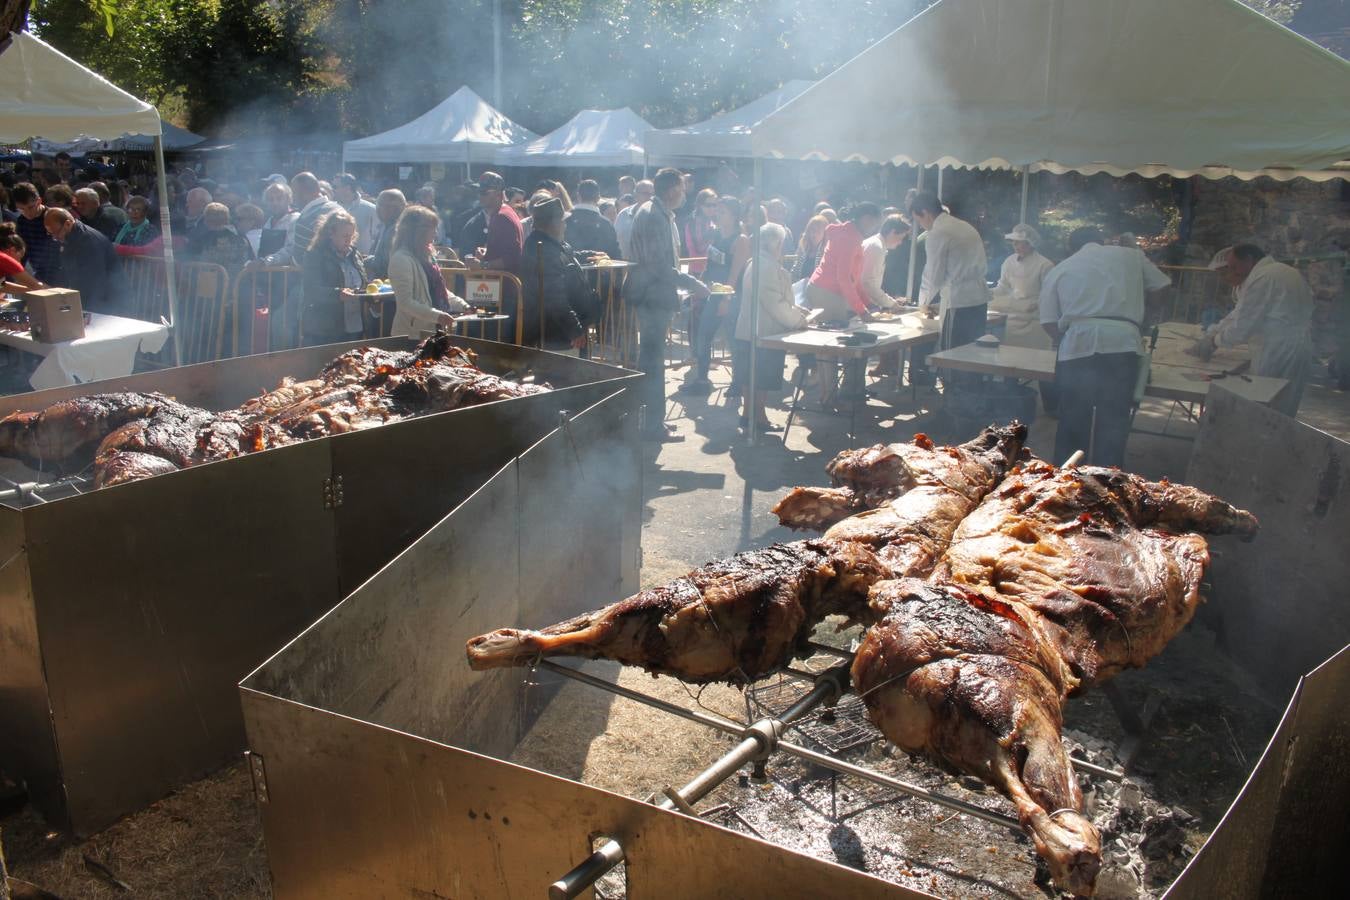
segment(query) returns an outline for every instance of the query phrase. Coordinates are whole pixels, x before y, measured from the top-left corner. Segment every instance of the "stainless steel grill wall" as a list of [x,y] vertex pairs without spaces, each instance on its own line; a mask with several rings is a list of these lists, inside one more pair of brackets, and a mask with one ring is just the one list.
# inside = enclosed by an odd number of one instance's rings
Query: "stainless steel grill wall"
[[[633,589],[598,552],[613,540],[601,508],[584,499],[603,463],[589,461],[587,434],[609,434],[604,413],[595,409],[573,424],[574,454],[564,433],[552,435],[498,475],[337,608],[250,676],[241,687],[274,892],[280,900],[378,895],[484,898],[538,895],[587,856],[597,835],[616,837],[624,848],[629,900],[681,897],[794,898],[842,897],[909,898],[927,896],[866,874],[600,789],[506,762],[528,724],[540,686],[521,687],[528,674],[516,669],[471,674],[462,658],[465,639],[508,621],[549,622],[610,602]],[[1343,652],[1300,681],[1284,718],[1243,791],[1169,894],[1169,898],[1314,896],[1339,845],[1334,823],[1347,802],[1346,712],[1342,698],[1350,687],[1350,652]],[[553,505],[530,488],[535,472],[557,470],[550,482],[573,484],[578,492]],[[551,559],[530,552],[530,525],[557,522]],[[1286,593],[1278,599],[1290,617],[1301,615],[1302,596]],[[1298,823],[1299,846],[1288,848],[1281,831]],[[508,547],[518,539],[521,564],[513,570]]]
[[1261,537],[1249,547],[1227,537],[1211,541],[1216,564],[1211,570],[1209,594],[1223,601],[1208,604],[1199,613],[1214,625],[1228,654],[1245,661],[1276,696],[1286,696],[1299,677],[1350,641],[1350,603],[1346,602],[1350,568],[1350,444],[1221,388],[1214,386],[1187,474],[1187,481],[1254,512],[1262,522]]
[[549,884],[589,854],[595,834],[619,835],[630,854],[628,876],[630,900],[678,896],[919,898],[923,895],[684,816],[504,761],[529,727],[539,685],[521,690],[526,671],[471,672],[464,663],[463,642],[502,621],[550,621],[636,590],[637,570],[629,567],[640,526],[640,496],[629,473],[641,471],[635,423],[601,403],[521,456],[339,606],[251,675],[241,687],[274,891],[278,898],[391,895],[478,898],[544,895]]
[[[633,392],[621,389],[636,376],[621,369],[515,347],[463,339],[490,373],[531,370],[557,390],[285,447],[21,509],[0,507],[0,720],[0,768],[27,781],[35,802],[55,825],[86,835],[222,764],[245,747],[237,687],[240,678],[344,597],[519,453],[556,427],[561,409],[580,410],[618,392],[611,402],[635,418]],[[235,359],[15,397],[0,402],[0,415],[16,409],[39,409],[66,397],[113,390],[161,391],[205,408],[228,408],[273,386],[284,376],[312,377],[327,361],[356,343]],[[392,348],[411,346],[406,338],[374,342]]]

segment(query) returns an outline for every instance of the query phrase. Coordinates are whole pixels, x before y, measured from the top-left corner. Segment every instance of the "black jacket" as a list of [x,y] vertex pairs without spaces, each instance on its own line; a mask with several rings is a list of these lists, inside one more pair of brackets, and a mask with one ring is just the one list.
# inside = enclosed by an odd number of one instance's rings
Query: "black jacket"
[[101,233],[111,241],[115,241],[122,225],[126,223],[128,219],[127,214],[122,210],[109,204],[105,204],[100,206],[95,215],[84,221],[88,225]]
[[[581,268],[571,247],[538,230],[533,230],[526,239],[523,250],[522,280],[523,292],[523,343],[528,346],[542,346],[548,349],[564,348],[584,332],[584,326],[597,322],[600,311],[600,300]],[[540,296],[544,298],[542,345],[540,339]]]
[[565,240],[576,251],[602,251],[612,259],[619,259],[621,255],[615,229],[612,223],[597,211],[589,209],[575,208],[567,218]]
[[366,260],[367,277],[372,278],[387,278],[390,259],[392,255],[392,245],[396,229],[392,222],[384,227],[377,242],[372,248],[372,253]]
[[[306,254],[303,266],[302,330],[307,344],[314,344],[326,340],[337,341],[345,339],[348,335],[344,319],[344,303],[338,292],[344,285],[341,259],[328,244]],[[365,269],[360,255],[353,248],[351,256],[363,286],[366,281]]]
[[187,241],[184,253],[185,259],[190,261],[219,264],[232,276],[254,257],[251,246],[246,238],[227,228],[213,230],[203,227],[193,232]]
[[99,232],[77,220],[61,246],[61,266],[56,285],[80,291],[82,308],[98,312],[113,313],[127,300],[118,258],[111,242]]
[[462,256],[472,255],[476,248],[486,246],[489,227],[487,215],[481,207],[475,207],[463,222],[459,229],[451,238],[452,247]]

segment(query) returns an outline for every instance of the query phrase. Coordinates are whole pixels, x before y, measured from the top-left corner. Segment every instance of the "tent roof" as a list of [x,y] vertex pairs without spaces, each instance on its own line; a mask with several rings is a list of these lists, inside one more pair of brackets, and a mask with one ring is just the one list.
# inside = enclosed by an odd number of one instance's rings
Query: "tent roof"
[[644,161],[644,141],[652,126],[626,106],[616,110],[582,110],[563,125],[542,137],[524,144],[502,149],[496,154],[495,161],[504,166],[547,167],[588,166],[642,166]]
[[742,158],[754,155],[749,136],[761,121],[812,86],[814,82],[795,79],[784,84],[779,88],[741,107],[720,113],[707,120],[682,127],[654,131],[647,137],[646,146],[651,162],[662,161],[668,158],[700,157]]
[[127,133],[153,135],[162,133],[159,115],[153,106],[134,97],[27,32],[9,34],[10,45],[0,52],[0,83],[5,87],[0,93],[0,141],[16,142],[39,136],[58,141],[67,141],[82,136],[111,140]]
[[[51,154],[63,151],[76,154],[87,153],[133,151],[143,151],[153,149],[153,135],[127,133],[110,140],[103,140],[85,135],[70,141],[52,141],[44,138],[33,140],[33,149],[40,153]],[[164,151],[171,151],[185,149],[202,143],[206,138],[166,122],[162,122],[162,138]]]
[[1263,169],[1322,170],[1350,156],[1350,64],[1234,0],[1095,0],[1089,4],[1059,0],[941,0],[772,114],[750,136],[755,153],[762,156],[998,167],[1045,164],[1045,168],[1112,172],[1251,174]]
[[[426,162],[464,162],[472,149],[465,145],[511,145],[535,139],[537,135],[505,116],[465,85],[432,109],[406,124],[385,132],[344,143],[344,157],[347,162],[415,163]],[[485,151],[485,159],[491,156],[491,151]]]

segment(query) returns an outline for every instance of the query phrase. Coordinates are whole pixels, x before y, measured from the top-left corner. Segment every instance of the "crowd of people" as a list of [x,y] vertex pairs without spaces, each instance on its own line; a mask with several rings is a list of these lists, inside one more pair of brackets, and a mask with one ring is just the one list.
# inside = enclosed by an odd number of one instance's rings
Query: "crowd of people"
[[[282,346],[358,339],[366,328],[360,296],[371,279],[389,279],[397,305],[392,332],[414,334],[450,325],[470,307],[450,290],[441,271],[445,264],[512,274],[522,281],[523,343],[584,355],[603,308],[583,265],[605,257],[628,262],[622,294],[635,315],[648,410],[664,410],[666,341],[675,313],[687,309],[693,364],[680,391],[707,394],[713,348],[719,333],[731,347],[730,403],[740,404],[742,423],[773,428],[763,411],[767,393],[782,388],[784,354],[751,349],[757,321],[759,337],[799,329],[808,320],[841,327],[908,304],[939,321],[937,349],[967,344],[985,333],[989,309],[1004,314],[1004,343],[1057,352],[1057,389],[1042,385],[1044,406],[1060,416],[1061,445],[1092,446],[1097,462],[1121,463],[1149,295],[1165,290],[1170,282],[1124,234],[1111,241],[1091,229],[1074,232],[1066,259],[1057,264],[1042,253],[1040,234],[1025,222],[1008,231],[997,254],[986,235],[931,192],[910,191],[902,208],[862,200],[837,207],[826,200],[795,208],[785,197],[759,197],[724,166],[699,190],[693,175],[666,167],[647,180],[621,175],[607,194],[593,178],[568,186],[547,178],[527,193],[491,170],[442,192],[430,182],[410,192],[392,186],[376,191],[346,172],[325,181],[309,171],[235,184],[215,182],[182,168],[167,181],[171,230],[178,258],[221,265],[232,277],[263,267],[294,266],[304,274],[274,320]],[[163,254],[165,237],[153,182],[106,180],[58,156],[55,167],[0,172],[0,272],[13,292],[49,285],[78,288],[88,309],[120,312],[126,293],[118,257]],[[1236,293],[1238,309],[1210,329],[1194,353],[1243,342],[1259,343],[1255,373],[1294,380],[1294,409],[1310,362],[1311,295],[1300,275],[1248,243],[1221,252],[1211,266]],[[802,361],[825,402],[862,388],[858,369],[844,376],[806,356]],[[660,441],[678,439],[657,416],[649,416],[644,437]],[[871,375],[899,377],[900,356],[883,353]],[[947,373],[944,390],[974,389],[980,376]],[[932,383],[917,351],[907,373],[913,383]],[[747,396],[753,366],[756,396]]]

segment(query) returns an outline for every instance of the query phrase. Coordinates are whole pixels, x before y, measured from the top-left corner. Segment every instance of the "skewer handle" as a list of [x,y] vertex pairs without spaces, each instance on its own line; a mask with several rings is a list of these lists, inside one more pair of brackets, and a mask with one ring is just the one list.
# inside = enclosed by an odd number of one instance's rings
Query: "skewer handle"
[[607,841],[581,863],[548,887],[550,900],[571,900],[590,887],[598,880],[624,860],[624,851],[617,841],[611,840]]

